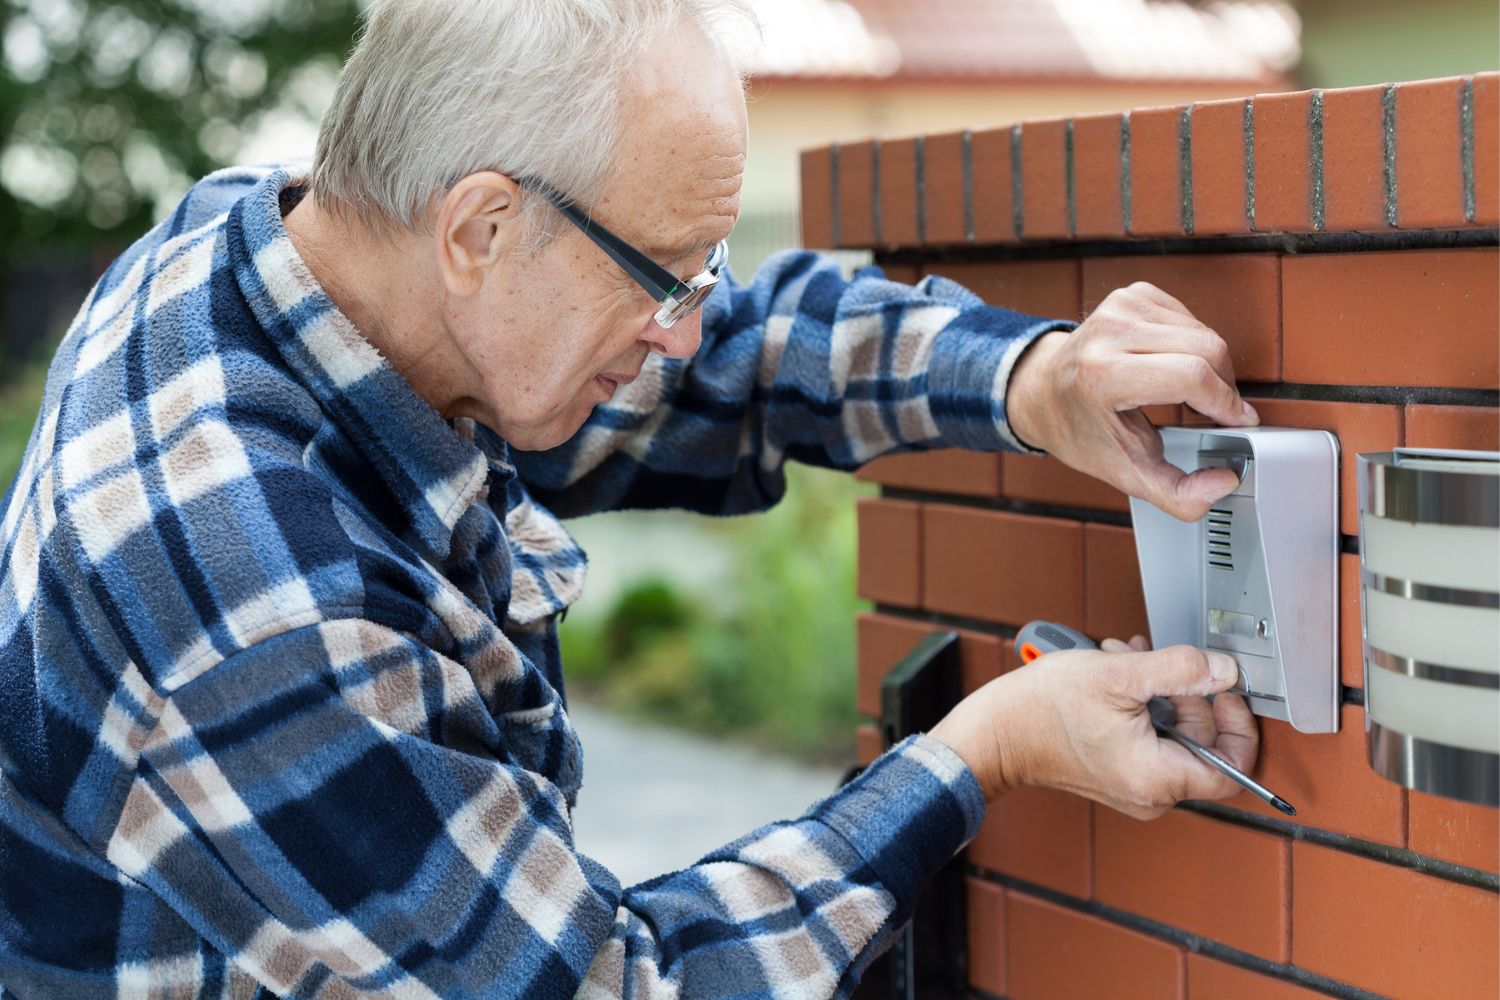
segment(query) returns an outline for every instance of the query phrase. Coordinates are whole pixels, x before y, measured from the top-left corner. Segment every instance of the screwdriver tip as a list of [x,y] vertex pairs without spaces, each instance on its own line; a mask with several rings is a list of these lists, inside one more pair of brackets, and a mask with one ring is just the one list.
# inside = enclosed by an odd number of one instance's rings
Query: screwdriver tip
[[1292,816],[1296,816],[1296,809],[1286,801],[1278,797],[1272,798],[1272,804],[1286,815]]

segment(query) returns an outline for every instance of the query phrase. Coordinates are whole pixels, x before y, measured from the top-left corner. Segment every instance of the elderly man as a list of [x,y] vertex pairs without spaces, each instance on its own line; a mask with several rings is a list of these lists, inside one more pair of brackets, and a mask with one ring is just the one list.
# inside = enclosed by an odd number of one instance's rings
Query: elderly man
[[340,80],[310,175],[236,169],[211,176],[104,274],[58,352],[23,469],[0,508],[0,991],[18,997],[821,997],[845,994],[907,916],[921,884],[976,831],[986,803],[1022,783],[1065,789],[1142,817],[1236,787],[1152,731],[1145,708],[1151,695],[1175,695],[1183,726],[1248,769],[1256,756],[1255,725],[1232,686],[1232,662],[1188,648],[1064,653],[993,682],[804,815],[751,833],[689,868],[628,889],[573,847],[569,814],[582,778],[582,754],[565,710],[555,622],[582,587],[584,557],[554,517],[622,507],[675,506],[724,515],[766,508],[780,496],[786,459],[851,470],[881,453],[936,447],[1042,449],[1189,518],[1235,485],[1224,469],[1185,476],[1167,464],[1139,405],[1184,401],[1227,425],[1256,422],[1237,394],[1223,343],[1168,296],[1143,284],[1114,293],[1080,328],[987,306],[956,285],[932,278],[914,289],[866,272],[849,281],[812,253],[778,255],[745,287],[721,268],[736,216],[747,134],[741,81],[713,33],[733,0],[382,0]]

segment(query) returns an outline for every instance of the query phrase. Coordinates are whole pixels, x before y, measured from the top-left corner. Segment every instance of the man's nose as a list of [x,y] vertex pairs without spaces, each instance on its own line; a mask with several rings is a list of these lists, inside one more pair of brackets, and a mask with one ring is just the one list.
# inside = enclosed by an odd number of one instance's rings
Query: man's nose
[[688,359],[695,353],[701,342],[701,310],[696,310],[689,315],[679,320],[669,328],[662,327],[656,323],[654,318],[648,322],[647,329],[642,338],[653,352],[672,358]]

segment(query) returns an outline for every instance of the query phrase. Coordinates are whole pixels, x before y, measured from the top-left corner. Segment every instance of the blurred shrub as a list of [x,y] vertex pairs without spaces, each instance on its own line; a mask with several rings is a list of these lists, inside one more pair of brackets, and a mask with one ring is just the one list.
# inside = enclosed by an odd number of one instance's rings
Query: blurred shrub
[[690,594],[667,578],[647,578],[625,589],[606,613],[594,619],[573,616],[562,627],[564,666],[570,685],[629,714],[709,733],[740,738],[792,756],[829,761],[846,759],[854,725],[854,614],[863,605],[854,595],[855,542],[854,497],[871,490],[844,474],[793,465],[786,498],[768,514],[722,521],[723,537],[734,551],[734,568],[726,594]]
[[17,472],[40,408],[45,383],[46,363],[41,362],[0,371],[0,497],[4,496]]

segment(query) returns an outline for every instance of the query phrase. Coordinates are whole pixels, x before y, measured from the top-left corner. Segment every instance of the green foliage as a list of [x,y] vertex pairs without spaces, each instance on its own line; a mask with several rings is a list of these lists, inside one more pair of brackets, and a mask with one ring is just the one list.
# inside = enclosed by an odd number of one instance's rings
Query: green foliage
[[16,377],[0,376],[0,496],[4,495],[17,472],[31,433],[37,419],[43,395],[47,365],[44,361],[22,367]]
[[854,616],[863,604],[854,595],[855,538],[854,497],[867,489],[844,474],[793,466],[787,498],[768,514],[724,521],[721,530],[735,557],[728,593],[690,596],[669,581],[653,577],[629,586],[601,619],[570,618],[562,629],[564,664],[570,681],[616,708],[650,719],[744,739],[793,756],[827,760],[846,759],[854,723]]
[[309,66],[331,78],[355,35],[358,0],[265,0],[256,4],[207,0],[9,0],[0,10],[7,55],[0,73],[0,134],[6,137],[0,193],[0,251],[12,262],[38,241],[79,246],[126,243],[147,229],[159,204],[168,207],[193,180],[229,162],[260,115],[282,106],[307,84]]

